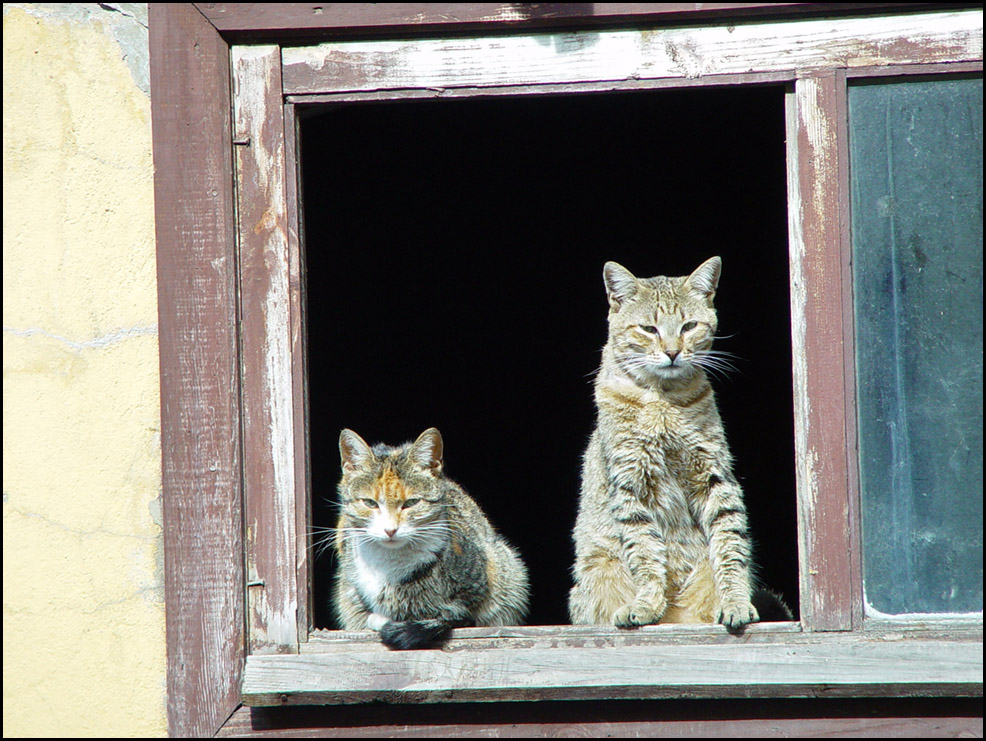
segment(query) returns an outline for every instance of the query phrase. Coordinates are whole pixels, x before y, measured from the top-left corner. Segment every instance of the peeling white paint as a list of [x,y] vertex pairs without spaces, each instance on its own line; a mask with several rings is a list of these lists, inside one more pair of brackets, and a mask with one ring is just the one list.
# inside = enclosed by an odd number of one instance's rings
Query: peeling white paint
[[[810,399],[807,391],[808,371],[805,354],[806,332],[807,289],[804,268],[805,242],[802,228],[804,213],[799,174],[799,127],[805,104],[806,90],[812,81],[799,79],[796,92],[787,95],[787,159],[791,313],[795,436],[795,455],[798,509],[799,567],[800,574],[810,575],[811,569],[809,561],[810,546],[807,537],[818,498],[817,465],[817,453],[808,447],[810,416]],[[801,602],[803,610],[811,605],[809,579],[801,579]],[[814,93],[809,100],[815,100]]]
[[971,10],[898,16],[782,21],[696,28],[679,27],[648,30],[534,34],[491,37],[394,41],[338,41],[306,47],[287,47],[282,52],[284,66],[306,66],[312,74],[303,77],[317,80],[310,89],[289,92],[333,92],[393,89],[555,84],[588,80],[607,81],[670,78],[691,78],[716,74],[763,73],[824,68],[953,61],[982,57],[982,10]]
[[[296,541],[294,510],[295,495],[294,402],[291,344],[291,317],[286,188],[284,166],[283,131],[264,133],[265,124],[282,125],[278,111],[268,111],[267,96],[271,88],[279,90],[272,82],[279,71],[280,51],[276,46],[256,47],[233,47],[232,52],[234,88],[234,131],[237,137],[249,137],[251,145],[238,148],[240,162],[250,162],[249,167],[240,167],[241,178],[246,170],[256,179],[250,186],[262,194],[267,207],[256,224],[244,223],[241,209],[239,227],[263,238],[266,292],[262,299],[264,328],[263,379],[252,379],[264,384],[263,398],[270,407],[257,413],[266,419],[270,461],[273,469],[273,491],[262,493],[273,497],[269,510],[276,513],[274,524],[284,531],[277,537],[286,544]],[[276,651],[297,643],[297,604],[273,604],[267,587],[259,586],[249,590],[251,611],[258,617],[251,620],[251,642],[256,651],[268,647]],[[292,592],[280,590],[289,603]]]

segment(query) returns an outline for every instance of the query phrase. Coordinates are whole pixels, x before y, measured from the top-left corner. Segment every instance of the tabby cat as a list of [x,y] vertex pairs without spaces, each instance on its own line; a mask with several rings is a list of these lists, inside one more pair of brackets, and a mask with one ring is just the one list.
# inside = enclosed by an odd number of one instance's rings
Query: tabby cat
[[438,430],[430,427],[413,442],[396,447],[377,445],[371,448],[359,435],[345,428],[339,438],[343,474],[338,489],[342,509],[335,537],[339,563],[335,594],[335,611],[343,629],[377,629],[384,644],[397,649],[422,648],[446,636],[452,628],[470,625],[485,626],[520,624],[528,611],[528,579],[525,565],[504,538],[497,534],[475,501],[443,473],[443,440]]
[[[726,364],[722,354],[711,349],[718,322],[713,302],[720,275],[722,259],[713,256],[688,276],[641,279],[614,261],[606,263],[603,276],[609,302],[609,334],[595,386],[598,421],[584,455],[580,507],[574,531],[576,558],[569,607],[572,623],[604,623],[630,627],[667,622],[719,622],[733,632],[760,618],[752,600],[751,549],[742,491],[732,472],[732,461],[706,370],[718,370]],[[758,592],[757,600],[789,619],[786,609],[772,593]]]

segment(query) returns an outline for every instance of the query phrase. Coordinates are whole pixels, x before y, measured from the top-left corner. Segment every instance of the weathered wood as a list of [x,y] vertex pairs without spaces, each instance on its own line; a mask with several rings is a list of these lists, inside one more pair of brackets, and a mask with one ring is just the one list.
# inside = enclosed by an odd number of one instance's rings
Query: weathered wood
[[[241,346],[244,451],[248,461],[244,475],[246,528],[247,598],[250,653],[296,651],[298,642],[297,533],[298,512],[294,414],[296,406],[294,358],[300,344],[300,329],[292,326],[292,312],[297,313],[298,263],[290,257],[279,46],[232,46],[234,134],[236,161],[240,252]],[[295,271],[295,300],[291,290],[292,263]]]
[[160,350],[166,621],[168,660],[167,692],[169,733],[178,736],[212,736],[238,704],[244,640],[240,430],[236,313],[236,272],[230,131],[228,47],[212,26],[190,5],[155,3],[149,6],[149,42],[154,159]]
[[[836,74],[835,106],[836,168],[836,197],[838,213],[838,249],[842,301],[843,367],[843,434],[846,454],[844,490],[844,500],[840,496],[833,505],[845,503],[848,522],[844,541],[834,544],[837,548],[844,543],[847,549],[846,557],[849,571],[849,585],[838,593],[843,597],[848,593],[850,622],[853,627],[862,627],[864,617],[861,519],[856,398],[855,333],[854,324],[850,195],[848,90],[848,75],[839,70]],[[832,520],[837,523],[843,516],[840,508]]]
[[739,3],[554,3],[532,4],[502,3],[345,3],[323,4],[293,3],[196,3],[197,8],[222,32],[240,36],[269,34],[273,31],[294,34],[317,31],[330,34],[363,35],[375,33],[441,32],[446,33],[506,28],[535,28],[547,26],[575,27],[589,25],[701,22],[713,22],[755,16],[788,16],[796,14],[871,12],[876,8],[911,10],[930,7],[931,3]]
[[925,640],[910,638],[864,640],[848,634],[806,635],[794,643],[789,636],[774,643],[753,643],[740,639],[705,645],[670,642],[622,646],[562,646],[543,648],[510,647],[469,650],[378,651],[372,650],[249,657],[244,677],[243,700],[245,705],[340,704],[382,701],[408,703],[579,699],[885,696],[982,696],[982,641]]
[[453,712],[439,705],[367,705],[296,708],[240,708],[220,732],[221,736],[305,737],[504,738],[645,738],[670,737],[719,738],[864,737],[976,738],[982,735],[981,700],[868,699],[857,700],[835,699],[771,700],[687,700],[477,704],[456,706]]
[[[793,646],[819,641],[813,633],[804,631],[799,622],[755,624],[748,626],[740,637],[729,634],[722,626],[710,624],[668,624],[643,627],[630,631],[610,626],[593,625],[571,626],[511,626],[456,629],[442,646],[443,651],[455,651],[497,648],[619,648],[650,645],[700,645],[784,643]],[[982,620],[977,616],[917,616],[911,618],[867,622],[867,629],[860,641],[883,641],[918,640],[931,641],[950,640],[982,642]],[[316,630],[311,633],[308,641],[301,649],[302,653],[317,654],[377,651],[386,654],[389,650],[381,642],[377,633],[367,630],[357,631]]]
[[308,416],[309,404],[307,358],[306,278],[303,235],[300,215],[302,195],[299,182],[300,171],[297,110],[293,104],[284,104],[285,164],[285,180],[287,211],[287,232],[289,267],[288,285],[290,298],[291,353],[292,371],[295,471],[296,556],[298,600],[297,620],[299,640],[304,641],[311,627],[311,597],[312,561],[309,557],[309,525],[311,518],[310,450]]
[[981,59],[977,61],[971,61],[936,64],[933,68],[926,65],[903,65],[888,67],[863,67],[845,70],[847,79],[853,79],[937,74],[980,74],[983,70],[983,63]]
[[802,622],[812,630],[849,630],[852,626],[853,604],[855,595],[852,562],[853,533],[847,492],[846,389],[844,350],[842,267],[843,234],[840,209],[838,117],[844,111],[845,79],[831,72],[798,80],[788,105],[789,243],[791,262],[791,305],[795,398],[795,437],[798,496]]
[[[290,103],[300,105],[348,102],[367,102],[379,100],[444,99],[458,98],[505,96],[513,97],[636,91],[649,90],[791,83],[799,76],[796,70],[743,74],[708,75],[698,78],[667,78],[640,80],[585,81],[561,84],[492,86],[481,88],[433,88],[402,90],[351,91],[285,96]],[[863,67],[846,70],[846,77],[854,79],[879,77],[918,76],[933,74],[974,74],[983,72],[982,61],[946,63],[897,65],[882,67]]]
[[624,80],[693,79],[713,75],[794,72],[831,68],[940,63],[982,58],[982,10],[967,10],[891,17],[798,20],[763,24],[623,31],[597,31],[476,38],[328,42],[310,47],[285,47],[283,81],[285,94],[304,94],[378,90],[476,88]]
[[[150,30],[162,380],[162,438],[168,640],[168,728],[173,735],[211,735],[237,704],[244,645],[241,490],[238,395],[238,361],[234,330],[236,318],[231,143],[229,115],[229,69],[226,43],[191,5],[150,4]],[[386,19],[394,4],[337,4],[330,6],[231,4],[220,11],[230,24],[210,14],[217,27],[274,38],[316,27],[288,19],[292,7],[353,15],[338,22],[338,35],[364,34],[373,23],[380,33],[429,28],[415,18]],[[948,61],[949,39],[929,44],[926,33],[878,48],[870,58],[852,44],[847,75],[887,74],[886,64],[900,65],[894,72],[938,71],[948,66],[929,67],[926,63]],[[743,79],[748,82],[790,80],[800,73],[786,65],[779,71],[732,75],[692,77],[605,80],[581,79],[541,86],[541,81],[487,85],[477,92],[494,90],[538,93],[673,81],[684,84]],[[978,27],[955,35],[956,65],[982,70],[982,20],[978,10]],[[572,24],[576,13],[615,4],[563,4],[570,17],[545,22]],[[481,28],[507,29],[507,21],[477,19]],[[901,18],[872,18],[873,25],[896,25]],[[979,693],[981,697],[981,619],[978,649]],[[911,17],[929,25],[940,13]],[[584,24],[594,26],[607,21],[586,14]],[[804,266],[794,271],[806,292]],[[894,685],[868,685],[874,691],[893,691]],[[357,671],[376,664],[376,650]],[[755,628],[747,637],[750,643],[762,642]],[[852,659],[854,647],[843,648],[844,659]],[[538,646],[551,638],[544,634],[533,640]],[[844,67],[841,57],[830,60],[833,67]],[[383,96],[404,94],[401,90],[384,90]],[[953,648],[967,647],[960,634]],[[815,4],[814,9],[831,9],[834,4]],[[491,68],[489,59],[479,59],[481,67]],[[804,444],[798,452],[818,453]],[[796,662],[798,647],[787,658]],[[790,50],[777,52],[782,62]],[[604,636],[603,646],[616,645]],[[848,21],[832,21],[833,29]],[[373,89],[354,94],[379,94]],[[686,4],[646,4],[653,7]],[[697,58],[685,55],[683,64]]]
[[[583,648],[621,647],[656,644],[703,644],[734,643],[739,639],[727,632],[723,626],[710,624],[663,624],[643,627],[630,631],[612,626],[592,625],[479,627],[455,629],[442,647],[445,651],[472,650],[494,648]],[[378,633],[368,630],[357,631],[317,630],[312,632],[303,653],[329,653],[343,651],[379,651],[384,654],[389,650],[381,643]],[[747,627],[741,640],[747,643],[779,641],[781,636],[800,636],[803,630],[798,622],[754,624]]]
[[434,88],[399,90],[349,91],[285,96],[288,101],[295,104],[306,104],[353,102],[367,102],[377,100],[441,99],[504,96],[513,97],[559,95],[644,90],[772,84],[782,84],[790,82],[795,77],[791,71],[771,73],[758,73],[739,75],[712,75],[699,78],[664,78],[653,80],[588,81],[559,84],[490,86],[481,88]]

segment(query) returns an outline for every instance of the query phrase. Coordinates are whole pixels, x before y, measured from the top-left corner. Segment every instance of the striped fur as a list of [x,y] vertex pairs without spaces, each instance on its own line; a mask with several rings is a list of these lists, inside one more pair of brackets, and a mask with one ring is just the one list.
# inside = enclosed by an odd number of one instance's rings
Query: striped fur
[[430,428],[414,442],[397,447],[378,445],[372,448],[355,433],[344,429],[339,437],[343,474],[338,488],[341,510],[335,541],[339,559],[334,603],[338,620],[343,629],[375,629],[390,648],[423,648],[444,637],[453,627],[521,624],[527,612],[528,580],[525,565],[504,538],[497,534],[474,500],[442,473],[442,438],[437,429]]
[[741,489],[732,472],[732,461],[706,370],[716,371],[723,366],[722,356],[710,350],[717,325],[713,301],[721,268],[720,258],[712,257],[689,276],[640,279],[616,263],[607,263],[603,272],[609,303],[609,333],[595,387],[598,421],[584,456],[580,508],[574,532],[576,558],[569,607],[572,622],[630,627],[665,622],[720,622],[732,631],[759,619],[751,600],[751,547]]

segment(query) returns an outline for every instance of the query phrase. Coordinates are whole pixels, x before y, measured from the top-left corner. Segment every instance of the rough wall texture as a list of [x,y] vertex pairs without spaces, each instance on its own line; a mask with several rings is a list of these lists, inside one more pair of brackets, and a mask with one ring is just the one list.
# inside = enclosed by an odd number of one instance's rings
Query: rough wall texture
[[150,111],[147,78],[146,4],[3,4],[3,657],[4,736],[161,735],[165,733],[165,652],[160,493],[159,390]]

